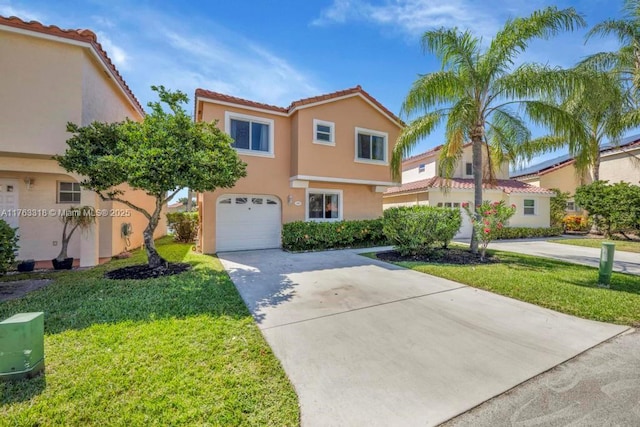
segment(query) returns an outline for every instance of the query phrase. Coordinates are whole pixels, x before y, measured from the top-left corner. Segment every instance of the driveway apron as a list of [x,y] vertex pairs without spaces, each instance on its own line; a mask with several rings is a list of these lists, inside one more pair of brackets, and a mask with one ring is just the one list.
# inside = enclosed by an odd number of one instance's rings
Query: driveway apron
[[276,249],[218,254],[221,260],[274,352],[281,362],[299,396],[303,426],[413,426],[437,425],[537,375],[622,332],[628,328],[576,318],[446,280],[363,257],[353,250],[290,254]]

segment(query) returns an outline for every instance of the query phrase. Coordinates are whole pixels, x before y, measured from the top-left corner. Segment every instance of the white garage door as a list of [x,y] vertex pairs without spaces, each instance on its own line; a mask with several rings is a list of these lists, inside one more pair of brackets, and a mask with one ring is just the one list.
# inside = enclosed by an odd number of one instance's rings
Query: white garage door
[[281,246],[281,203],[277,197],[265,195],[223,195],[217,200],[216,245],[217,252],[256,249],[276,248]]
[[468,215],[463,208],[460,208],[460,212],[462,217],[462,222],[461,227],[455,237],[460,239],[465,238],[471,238],[473,231],[473,227],[470,219]]

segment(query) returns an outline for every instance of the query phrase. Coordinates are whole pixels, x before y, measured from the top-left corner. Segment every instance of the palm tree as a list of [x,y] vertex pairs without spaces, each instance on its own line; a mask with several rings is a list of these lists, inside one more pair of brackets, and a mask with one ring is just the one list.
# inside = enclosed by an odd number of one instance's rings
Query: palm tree
[[[518,106],[527,118],[537,124],[549,124],[566,129],[568,134],[579,131],[571,123],[569,114],[555,105],[540,100],[545,94],[566,95],[578,81],[572,71],[531,64],[514,67],[515,57],[526,49],[532,39],[545,39],[563,31],[586,25],[583,19],[573,8],[559,10],[555,7],[549,7],[524,18],[509,19],[487,47],[483,46],[482,40],[469,32],[443,28],[426,32],[422,39],[423,51],[436,55],[443,65],[441,70],[421,76],[415,81],[402,105],[402,113],[409,117],[416,116],[401,133],[393,153],[391,166],[394,177],[398,180],[403,157],[407,156],[419,141],[427,136],[446,119],[444,144],[440,158],[440,176],[450,177],[461,157],[464,143],[471,140],[473,153],[474,203],[477,207],[483,200],[482,183],[494,178],[493,168],[500,165],[499,161],[510,158],[532,138],[522,116],[512,108]],[[492,155],[487,177],[483,173],[483,147]],[[477,242],[473,235],[470,249],[477,254]]]
[[606,20],[594,26],[587,34],[587,41],[596,35],[603,36],[615,35],[622,46],[614,52],[602,52],[594,54],[584,60],[581,64],[602,71],[612,71],[617,74],[625,86],[634,96],[636,103],[640,101],[640,6],[640,0],[625,0],[623,8],[624,15],[623,19],[615,20]]
[[[586,70],[587,85],[578,88],[562,101],[560,107],[569,113],[581,128],[581,132],[574,133],[572,138],[563,138],[561,129],[556,129],[559,146],[567,145],[570,154],[574,157],[576,171],[582,180],[589,171],[594,181],[599,180],[600,152],[603,143],[607,141],[613,145],[617,145],[626,131],[636,126],[631,100],[617,76],[611,73]],[[549,144],[546,148],[551,148],[554,144]]]

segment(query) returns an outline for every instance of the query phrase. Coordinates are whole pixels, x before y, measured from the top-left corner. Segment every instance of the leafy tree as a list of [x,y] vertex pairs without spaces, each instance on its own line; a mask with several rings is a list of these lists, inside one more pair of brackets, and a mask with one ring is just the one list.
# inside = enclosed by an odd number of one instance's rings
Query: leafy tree
[[63,224],[63,229],[61,241],[61,248],[56,260],[62,262],[68,257],[67,252],[70,240],[74,233],[78,228],[82,231],[87,230],[94,222],[95,224],[96,213],[94,208],[90,206],[73,207],[65,211],[64,215],[60,216],[60,220]]
[[497,237],[502,229],[507,225],[508,221],[516,212],[516,205],[507,206],[504,200],[491,202],[487,201],[483,201],[481,205],[477,206],[474,213],[469,207],[468,203],[463,203],[462,206],[470,218],[473,228],[473,232],[480,245],[480,257],[481,261],[485,261],[486,251],[489,243]]
[[556,188],[555,188],[550,190],[554,192],[554,196],[550,200],[550,221],[551,227],[562,227],[566,211],[566,205],[569,199],[569,192],[563,192]]
[[626,237],[626,232],[640,232],[640,187],[624,182],[609,184],[605,181],[597,181],[576,189],[575,200],[578,204],[587,210],[599,229],[608,237],[615,233],[621,233]]
[[[443,28],[425,33],[422,40],[424,52],[435,54],[442,63],[442,70],[420,76],[414,83],[402,106],[402,112],[407,116],[416,116],[401,133],[392,156],[392,171],[395,178],[399,177],[402,160],[421,139],[426,137],[446,119],[444,145],[440,157],[440,176],[450,177],[461,157],[465,143],[471,140],[473,153],[474,207],[482,203],[482,183],[494,179],[494,167],[500,167],[505,160],[513,160],[522,153],[523,147],[537,147],[527,144],[532,138],[524,120],[524,115],[535,124],[564,124],[571,134],[570,115],[553,104],[539,100],[544,96],[568,93],[579,80],[574,72],[533,64],[524,64],[514,69],[514,63],[517,56],[526,49],[531,40],[548,38],[560,32],[585,25],[583,18],[572,8],[561,10],[550,6],[525,18],[510,19],[485,48],[481,40],[470,32]],[[485,177],[482,154],[485,149],[489,163]],[[478,242],[473,237],[470,249],[476,254]],[[523,115],[512,109],[518,105]]]
[[[104,123],[96,122],[82,128],[70,122],[67,127],[74,135],[67,141],[68,147],[63,156],[55,156],[60,165],[68,171],[77,173],[85,177],[81,185],[96,192],[104,200],[117,201],[142,214],[147,218],[148,224],[143,233],[150,268],[163,268],[167,263],[156,251],[153,238],[163,206],[185,187],[200,192],[232,187],[239,178],[246,175],[245,167],[232,147],[230,137],[218,129],[214,123],[194,123],[181,106],[189,100],[181,91],[172,92],[161,86],[151,86],[158,94],[160,101],[148,103],[151,111],[142,122],[126,121],[119,123]],[[132,200],[125,199],[122,191],[113,188],[125,183],[135,189],[139,189],[155,199],[154,210],[147,210]],[[168,107],[168,111],[163,110],[163,103]]]

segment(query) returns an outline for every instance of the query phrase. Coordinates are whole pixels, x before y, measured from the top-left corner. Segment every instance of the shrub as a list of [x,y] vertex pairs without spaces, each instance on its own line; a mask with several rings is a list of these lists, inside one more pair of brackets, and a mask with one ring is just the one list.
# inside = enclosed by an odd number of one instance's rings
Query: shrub
[[1,219],[0,220],[0,276],[5,274],[8,269],[14,262],[19,247],[17,243],[18,241],[18,237],[15,229],[9,226],[7,222]]
[[589,228],[589,226],[587,218],[581,215],[568,215],[563,218],[562,223],[565,231],[587,231]]
[[468,203],[463,203],[462,207],[464,208],[472,223],[474,232],[480,247],[481,253],[481,260],[485,260],[486,251],[487,247],[491,240],[496,239],[498,234],[504,227],[507,222],[515,213],[515,205],[507,206],[505,202],[502,200],[493,202],[485,201],[479,206],[477,206],[475,212],[470,211]]
[[495,232],[495,239],[518,239],[525,238],[548,237],[558,236],[562,235],[563,231],[562,227],[537,228],[519,227],[505,227]]
[[610,237],[612,233],[640,232],[640,187],[625,182],[621,182],[609,185],[606,181],[596,181],[591,184],[576,188],[575,202],[588,211],[596,226],[604,233],[605,237]]
[[175,240],[179,242],[188,243],[194,242],[198,234],[199,224],[198,212],[175,212],[166,214],[169,227],[173,230]]
[[327,249],[357,247],[377,246],[388,244],[382,232],[382,219],[374,219],[372,220],[354,220],[334,222],[310,222],[298,221],[284,224],[282,232],[282,246],[284,250],[295,251],[322,250]]
[[563,225],[566,210],[566,206],[569,199],[569,192],[563,192],[556,188],[550,190],[553,191],[555,195],[550,199],[550,223],[552,227],[559,227]]
[[446,247],[458,231],[461,225],[462,218],[458,209],[444,208],[428,206],[406,206],[388,209],[384,211],[384,223],[383,230],[385,235],[389,240],[403,256],[420,254],[428,252],[437,244]]

